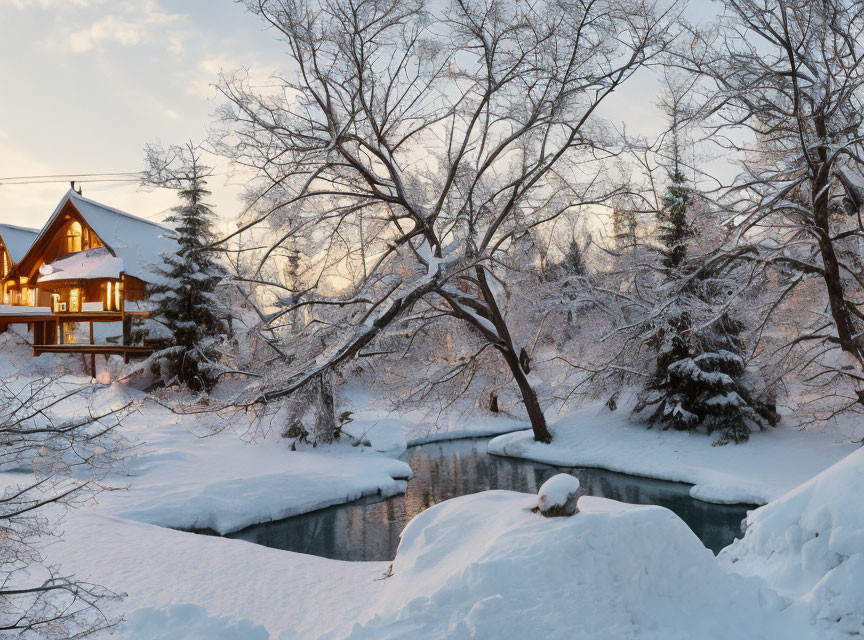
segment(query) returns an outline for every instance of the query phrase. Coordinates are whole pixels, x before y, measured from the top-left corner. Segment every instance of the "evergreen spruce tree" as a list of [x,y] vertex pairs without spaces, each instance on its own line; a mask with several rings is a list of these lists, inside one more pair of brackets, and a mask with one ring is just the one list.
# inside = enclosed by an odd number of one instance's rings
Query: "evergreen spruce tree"
[[561,263],[562,268],[566,274],[578,276],[583,276],[587,273],[581,249],[575,237],[571,237],[566,253]]
[[752,392],[746,369],[740,335],[745,327],[725,311],[719,311],[724,289],[724,275],[688,261],[687,244],[695,235],[688,218],[691,196],[685,178],[677,169],[672,173],[658,222],[663,281],[662,288],[672,299],[661,300],[662,311],[652,324],[646,341],[656,354],[656,366],[639,395],[634,411],[645,416],[651,425],[666,429],[699,430],[721,434],[717,444],[746,442],[752,429],[775,425],[778,419],[772,402],[766,402]]
[[153,269],[160,275],[159,282],[148,288],[149,299],[155,306],[150,315],[150,324],[159,326],[158,339],[165,347],[153,355],[153,363],[165,384],[182,383],[194,391],[209,391],[215,383],[218,357],[217,347],[229,331],[227,311],[221,309],[215,290],[226,274],[208,246],[215,240],[212,227],[214,214],[206,200],[210,193],[205,186],[211,168],[201,165],[199,150],[190,144],[185,147],[173,147],[166,152],[157,147],[147,147],[148,169],[146,182],[176,190],[182,202],[165,221],[174,230],[169,234],[179,246],[177,253],[163,256],[163,264]]

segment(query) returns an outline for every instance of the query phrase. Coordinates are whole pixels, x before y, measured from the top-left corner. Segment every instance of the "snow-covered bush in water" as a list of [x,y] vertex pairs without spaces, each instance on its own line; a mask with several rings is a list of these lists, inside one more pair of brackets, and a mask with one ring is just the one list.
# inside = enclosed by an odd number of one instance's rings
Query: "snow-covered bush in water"
[[99,480],[123,455],[125,446],[115,429],[130,406],[124,400],[92,403],[88,387],[74,386],[50,379],[23,381],[13,377],[5,380],[0,388],[0,471],[9,472],[0,495],[0,631],[15,633],[15,637],[65,640],[84,637],[112,627],[119,621],[108,612],[107,605],[119,596],[99,586],[63,573],[62,567],[44,565],[42,549],[58,531],[59,519],[64,509],[73,508],[88,500],[99,488]]
[[163,347],[151,357],[152,366],[164,385],[182,383],[194,391],[206,391],[212,388],[222,370],[220,364],[221,350],[229,330],[230,313],[216,292],[227,273],[209,246],[214,242],[213,223],[214,212],[205,201],[210,194],[205,185],[212,169],[201,164],[200,151],[190,144],[185,147],[171,147],[167,151],[155,146],[146,147],[148,170],[145,176],[145,183],[176,190],[184,204],[175,208],[165,222],[174,229],[166,234],[175,240],[179,248],[177,253],[162,255],[163,264],[156,267],[157,281],[147,287],[149,299],[154,306],[147,323],[148,338]]

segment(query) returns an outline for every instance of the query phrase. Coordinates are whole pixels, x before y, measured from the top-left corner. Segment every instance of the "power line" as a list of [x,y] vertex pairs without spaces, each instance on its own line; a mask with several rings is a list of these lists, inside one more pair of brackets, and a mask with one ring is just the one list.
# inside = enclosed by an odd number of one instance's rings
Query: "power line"
[[[71,182],[68,180],[46,180],[42,181],[5,182],[0,181],[0,186],[13,186],[25,185],[48,184]],[[77,180],[74,182],[83,184],[87,183],[120,182],[140,182],[140,179],[132,178],[126,179],[114,178],[112,179],[91,179]]]
[[0,178],[0,181],[17,180],[26,180],[46,178],[71,178],[88,177],[111,176],[139,176],[143,173],[140,171],[135,171],[131,172],[109,172],[91,173],[73,174],[69,173],[59,174],[36,175]]

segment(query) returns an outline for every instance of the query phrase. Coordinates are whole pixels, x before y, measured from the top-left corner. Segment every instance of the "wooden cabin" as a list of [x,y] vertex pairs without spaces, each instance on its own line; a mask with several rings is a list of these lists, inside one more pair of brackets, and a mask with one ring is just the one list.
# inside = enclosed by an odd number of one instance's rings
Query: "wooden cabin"
[[[24,257],[38,235],[40,230],[5,224],[0,224],[0,283],[5,283],[14,266]],[[0,291],[0,304],[7,305],[12,303],[8,293],[3,287]]]
[[[159,277],[153,268],[161,263],[164,252],[177,251],[174,242],[165,237],[169,231],[166,227],[93,201],[70,189],[40,231],[31,230],[29,246],[23,251],[20,236],[11,241],[4,236],[3,246],[9,247],[9,269],[2,271],[3,304],[0,308],[0,332],[10,324],[26,322],[32,329],[34,354],[49,352],[64,352],[90,354],[118,354],[127,359],[132,355],[147,355],[153,349],[129,344],[130,320],[136,316],[146,315],[146,286]],[[113,341],[100,344],[94,338],[94,323],[121,323]],[[82,325],[89,326],[89,340],[82,336]]]

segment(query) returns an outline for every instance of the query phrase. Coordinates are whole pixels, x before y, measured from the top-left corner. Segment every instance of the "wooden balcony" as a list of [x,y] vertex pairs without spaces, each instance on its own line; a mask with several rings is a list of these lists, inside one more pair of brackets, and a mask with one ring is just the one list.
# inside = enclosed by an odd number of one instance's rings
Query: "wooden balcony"
[[[32,345],[34,357],[46,353],[63,353],[90,356],[91,377],[95,377],[95,355],[121,355],[127,363],[132,357],[147,357],[156,350],[153,346],[128,344],[132,319],[136,317],[146,317],[149,313],[141,311],[110,311],[84,310],[77,312],[60,311],[54,312],[50,308],[18,307],[5,305],[0,307],[0,332],[4,331],[10,324],[29,324],[32,328]],[[94,339],[94,323],[102,323],[117,322],[122,323],[122,338],[120,344],[96,343]],[[63,324],[90,324],[89,342],[58,343],[58,333],[63,334]]]

